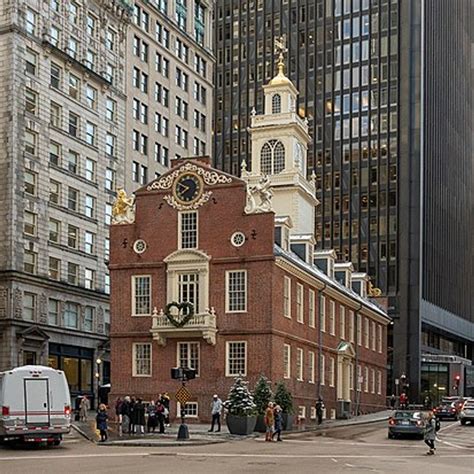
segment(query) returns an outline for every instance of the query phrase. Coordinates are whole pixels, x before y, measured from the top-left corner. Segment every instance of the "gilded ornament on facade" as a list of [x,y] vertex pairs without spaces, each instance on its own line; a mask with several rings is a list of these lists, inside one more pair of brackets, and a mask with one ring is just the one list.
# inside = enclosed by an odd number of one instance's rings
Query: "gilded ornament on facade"
[[134,196],[128,197],[124,189],[119,189],[117,193],[117,197],[112,210],[112,224],[132,224],[135,219],[135,200]]

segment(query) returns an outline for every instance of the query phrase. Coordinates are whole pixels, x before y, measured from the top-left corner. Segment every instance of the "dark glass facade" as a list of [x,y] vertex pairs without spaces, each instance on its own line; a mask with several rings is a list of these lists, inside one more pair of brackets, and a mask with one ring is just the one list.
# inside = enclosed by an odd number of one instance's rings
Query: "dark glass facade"
[[473,27],[472,1],[428,0],[221,0],[216,3],[215,18],[216,77],[214,162],[217,167],[237,175],[242,161],[251,152],[247,129],[252,108],[263,111],[263,85],[276,74],[274,38],[285,35],[288,50],[286,54],[287,74],[300,91],[298,106],[300,114],[308,117],[312,139],[309,152],[308,172],[316,171],[317,179],[317,196],[320,202],[315,223],[319,248],[334,248],[342,261],[351,260],[357,271],[365,271],[389,299],[389,312],[394,319],[389,381],[406,374],[414,396],[420,393],[421,352],[433,349],[421,343],[422,327],[452,341],[459,355],[471,360],[474,335],[473,306],[473,190],[473,67],[472,63]]

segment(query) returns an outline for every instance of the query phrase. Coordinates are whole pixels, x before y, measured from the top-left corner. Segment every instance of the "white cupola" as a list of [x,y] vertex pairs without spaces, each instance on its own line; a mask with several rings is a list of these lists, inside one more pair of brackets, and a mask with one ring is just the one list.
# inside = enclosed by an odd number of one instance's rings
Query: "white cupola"
[[248,181],[249,185],[253,185],[259,181],[262,176],[268,176],[273,194],[272,204],[276,215],[291,216],[293,224],[292,233],[305,235],[314,233],[314,221],[315,207],[318,203],[315,194],[315,186],[314,179],[308,180],[307,175],[307,151],[310,140],[307,121],[299,116],[296,111],[296,105],[298,93],[297,89],[284,72],[284,63],[283,52],[280,52],[277,75],[267,84],[263,86],[265,99],[264,104],[264,114],[258,115],[253,109],[249,131],[252,143],[251,166],[251,171],[242,168],[242,177]]

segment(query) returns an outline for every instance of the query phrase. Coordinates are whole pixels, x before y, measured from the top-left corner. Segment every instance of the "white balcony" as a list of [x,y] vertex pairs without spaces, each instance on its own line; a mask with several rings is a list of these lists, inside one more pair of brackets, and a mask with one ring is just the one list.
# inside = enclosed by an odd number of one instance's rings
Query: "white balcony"
[[[173,324],[164,313],[162,309],[159,313],[155,308],[152,318],[152,327],[150,331],[153,335],[153,339],[157,341],[160,345],[165,346],[168,338],[178,338],[201,337],[212,345],[216,345],[216,335],[217,331],[216,322],[216,316],[214,308],[206,312],[193,315],[191,319],[182,327],[178,327]],[[180,316],[175,316],[176,321],[180,321]]]

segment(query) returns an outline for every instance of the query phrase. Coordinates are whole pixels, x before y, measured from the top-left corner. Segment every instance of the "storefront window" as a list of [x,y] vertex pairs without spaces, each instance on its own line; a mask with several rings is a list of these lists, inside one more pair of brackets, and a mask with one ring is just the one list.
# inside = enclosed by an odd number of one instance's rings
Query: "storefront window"
[[48,366],[55,369],[59,369],[59,361],[58,356],[50,355],[48,358]]
[[83,359],[79,362],[81,362],[81,391],[92,391],[92,361]]
[[71,391],[79,391],[79,359],[70,358],[65,356],[62,361],[63,369],[67,378],[69,387]]

